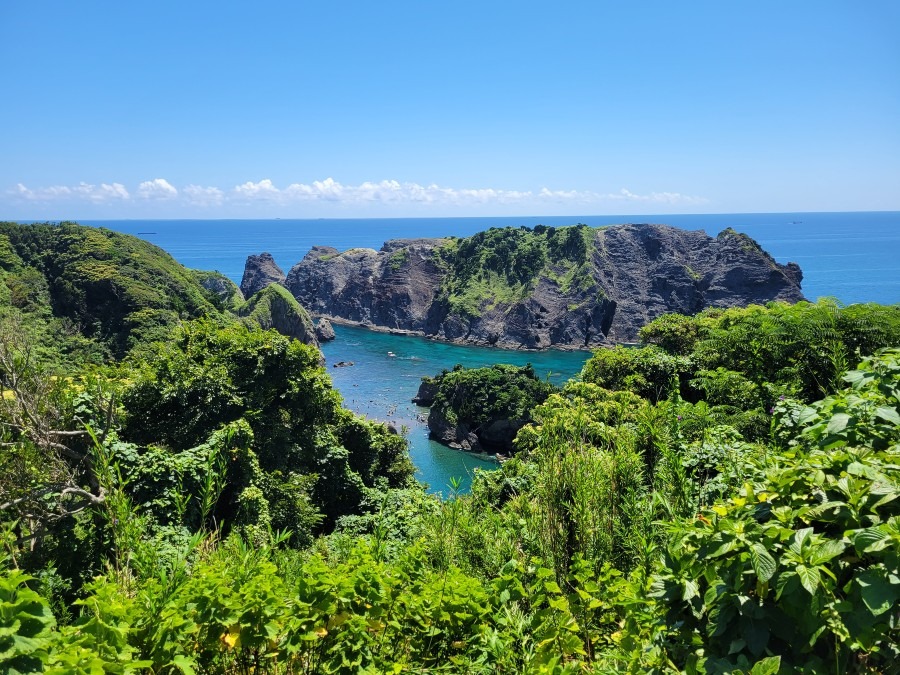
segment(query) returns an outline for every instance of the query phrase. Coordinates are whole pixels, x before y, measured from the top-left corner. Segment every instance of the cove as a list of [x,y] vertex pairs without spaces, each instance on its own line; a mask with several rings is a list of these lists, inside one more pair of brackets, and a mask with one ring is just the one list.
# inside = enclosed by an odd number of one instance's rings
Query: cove
[[[411,458],[417,469],[416,478],[427,485],[429,492],[447,494],[450,478],[461,478],[463,491],[468,491],[475,468],[490,470],[498,466],[493,456],[472,454],[449,448],[429,439],[425,420],[429,410],[411,403],[423,376],[433,376],[458,364],[471,368],[506,363],[520,366],[531,363],[538,375],[559,386],[579,373],[592,352],[553,350],[530,352],[448,344],[420,337],[390,334],[357,327],[334,325],[336,339],[321,346],[334,387],[343,397],[345,407],[369,418],[392,423],[398,428],[406,427]],[[353,362],[353,366],[333,367],[338,362]]]

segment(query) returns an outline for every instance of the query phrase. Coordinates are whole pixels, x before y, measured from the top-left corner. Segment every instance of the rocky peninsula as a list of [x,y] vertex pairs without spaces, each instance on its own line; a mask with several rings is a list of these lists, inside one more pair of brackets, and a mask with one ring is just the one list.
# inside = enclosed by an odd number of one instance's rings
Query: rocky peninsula
[[411,333],[457,343],[524,349],[585,348],[637,340],[638,330],[656,317],[671,312],[692,315],[708,307],[733,307],[776,300],[790,302],[802,300],[801,271],[797,263],[779,264],[751,238],[727,228],[716,237],[657,224],[628,224],[594,228],[582,225],[568,227],[494,228],[466,238],[400,239],[386,242],[379,251],[358,248],[341,252],[328,246],[316,246],[283,277],[268,254],[250,257],[245,278],[253,284],[282,283],[313,316],[377,329]]

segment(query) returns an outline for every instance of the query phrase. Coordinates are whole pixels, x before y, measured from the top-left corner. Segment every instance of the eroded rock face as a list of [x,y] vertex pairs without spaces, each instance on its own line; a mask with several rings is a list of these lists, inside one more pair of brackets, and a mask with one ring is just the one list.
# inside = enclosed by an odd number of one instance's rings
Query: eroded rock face
[[419,331],[428,323],[435,290],[439,286],[444,273],[432,256],[434,249],[443,243],[442,238],[388,241],[379,252],[369,249],[353,249],[340,253],[335,248],[316,246],[289,272],[285,285],[303,306],[315,315],[344,320],[367,326]]
[[425,407],[430,407],[433,403],[439,388],[438,382],[430,378],[422,381],[415,396],[410,400],[414,404]]
[[272,284],[282,284],[285,279],[285,274],[275,262],[271,254],[266,251],[258,255],[250,255],[247,259],[240,289],[244,297],[248,299],[262,289]]
[[334,248],[317,246],[290,270],[284,283],[297,300],[314,315],[375,328],[404,331],[459,343],[533,349],[550,347],[591,348],[612,343],[637,341],[639,328],[668,311],[691,315],[707,307],[730,307],[778,300],[792,302],[802,300],[800,268],[794,263],[778,264],[750,238],[729,229],[712,238],[702,231],[686,231],[664,225],[639,224],[592,229],[586,274],[577,285],[563,281],[565,270],[551,260],[534,279],[524,297],[506,302],[486,297],[475,311],[454,310],[447,289],[450,270],[437,252],[449,242],[445,239],[408,239],[387,241],[380,251],[357,249],[341,252]]
[[335,332],[330,322],[323,317],[319,319],[315,326],[315,334],[320,343],[330,341],[335,339]]

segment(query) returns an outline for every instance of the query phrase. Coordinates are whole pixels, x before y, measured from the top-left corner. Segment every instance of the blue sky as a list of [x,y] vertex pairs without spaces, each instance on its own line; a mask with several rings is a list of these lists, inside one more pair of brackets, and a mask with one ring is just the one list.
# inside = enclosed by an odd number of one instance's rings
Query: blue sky
[[467,2],[93,2],[6,0],[0,8],[0,218],[332,217],[710,213],[823,210],[900,210],[900,1],[793,2]]

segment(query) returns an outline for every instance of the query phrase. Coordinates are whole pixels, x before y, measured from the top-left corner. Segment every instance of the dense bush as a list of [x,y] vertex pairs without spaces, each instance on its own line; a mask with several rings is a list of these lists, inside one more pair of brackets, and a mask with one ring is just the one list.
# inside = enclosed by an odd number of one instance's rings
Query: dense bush
[[[266,494],[255,497],[257,504],[265,503],[270,517],[275,505],[274,527],[291,527],[291,511],[302,512],[308,497],[332,525],[341,516],[358,511],[365,489],[381,478],[390,488],[404,485],[412,473],[404,440],[381,424],[365,421],[340,408],[340,396],[333,390],[316,349],[280,335],[236,323],[221,328],[205,320],[181,325],[168,343],[160,344],[136,369],[122,400],[126,412],[121,438],[143,446],[162,445],[168,450],[145,449],[130,474],[139,476],[138,464],[148,464],[154,456],[171,465],[192,454],[223,426],[239,423],[246,425],[246,458],[240,478],[231,470],[224,488],[226,509],[218,515],[231,520],[241,499],[246,513],[250,493],[245,489],[267,487]],[[234,450],[225,465],[230,467],[238,460]]]
[[573,284],[583,284],[589,287],[595,284],[583,270],[592,250],[595,229],[580,224],[575,226],[558,228],[538,226],[533,229],[522,227],[491,228],[464,239],[450,239],[437,253],[439,263],[446,268],[448,273],[442,282],[441,296],[454,310],[472,316],[478,316],[483,306],[494,306],[499,302],[514,302],[528,294],[537,280],[542,275],[559,283],[567,293]]

